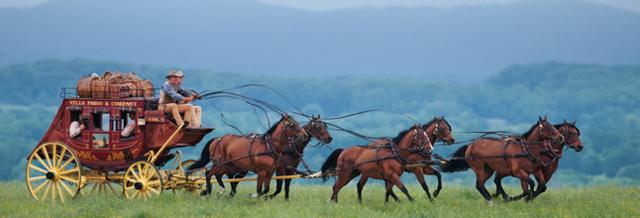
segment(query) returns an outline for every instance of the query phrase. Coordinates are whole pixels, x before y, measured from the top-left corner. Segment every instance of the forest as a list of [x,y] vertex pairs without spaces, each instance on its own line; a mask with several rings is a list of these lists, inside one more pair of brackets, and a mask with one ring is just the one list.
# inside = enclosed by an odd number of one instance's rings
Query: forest
[[[571,184],[586,184],[611,181],[627,184],[640,182],[640,139],[637,135],[640,130],[640,66],[610,66],[553,62],[512,65],[475,84],[460,84],[436,81],[420,76],[379,76],[373,77],[339,76],[316,77],[302,76],[258,76],[202,69],[184,69],[186,87],[198,91],[223,89],[250,83],[264,84],[279,90],[289,101],[266,89],[257,87],[240,89],[234,91],[270,102],[293,111],[295,105],[308,114],[318,114],[327,118],[369,109],[384,109],[398,113],[382,112],[370,113],[331,122],[369,136],[392,136],[412,125],[414,121],[398,114],[405,114],[419,122],[425,123],[435,116],[444,116],[451,123],[457,141],[465,141],[478,135],[462,132],[497,130],[524,132],[541,116],[547,116],[554,122],[577,121],[585,149],[581,152],[565,151],[560,166],[562,177],[555,181],[556,185]],[[157,87],[163,82],[164,74],[174,67],[141,65],[115,62],[74,59],[70,60],[46,60],[0,67],[0,92],[0,115],[3,119],[0,138],[0,180],[22,180],[26,159],[48,127],[62,99],[60,93],[61,87],[75,87],[77,80],[84,75],[109,71],[135,72],[142,77],[152,80]],[[209,137],[238,132],[223,123],[223,120],[239,127],[245,133],[267,131],[268,120],[251,106],[232,99],[215,98],[196,102],[204,108],[204,125],[217,128]],[[339,131],[331,131],[335,140],[330,146],[306,148],[305,159],[316,170],[333,149],[367,142]],[[460,145],[447,146],[437,145],[434,153],[447,155]],[[202,150],[202,142],[198,147],[182,149],[189,156],[194,157]],[[278,118],[276,113],[270,113],[271,121]],[[444,176],[450,181],[461,176]],[[296,117],[302,122],[307,121],[302,117]]]

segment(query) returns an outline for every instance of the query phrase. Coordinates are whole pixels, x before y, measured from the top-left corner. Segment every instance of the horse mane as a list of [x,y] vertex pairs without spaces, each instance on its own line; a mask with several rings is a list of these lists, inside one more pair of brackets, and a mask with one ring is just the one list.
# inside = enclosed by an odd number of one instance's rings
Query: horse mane
[[529,137],[531,133],[532,133],[539,123],[539,121],[534,124],[532,126],[529,130],[522,134],[521,137],[525,139]]
[[413,127],[410,128],[402,131],[401,131],[396,137],[392,139],[392,140],[394,144],[398,144],[402,138],[412,130],[415,128]]
[[271,126],[269,130],[264,134],[265,136],[268,135],[272,134],[277,128],[277,127],[284,119],[284,117],[282,117],[278,122]]
[[558,129],[559,129],[566,124],[567,125],[571,128],[575,128],[577,131],[579,135],[580,133],[580,132],[579,128],[572,123],[565,122],[567,123],[563,123],[554,125],[555,128]]
[[443,119],[441,118],[436,117],[434,118],[430,121],[420,127],[424,129],[429,127],[430,126],[434,123],[442,120],[443,121],[446,123],[449,128],[450,131],[453,131],[452,127],[446,119]]

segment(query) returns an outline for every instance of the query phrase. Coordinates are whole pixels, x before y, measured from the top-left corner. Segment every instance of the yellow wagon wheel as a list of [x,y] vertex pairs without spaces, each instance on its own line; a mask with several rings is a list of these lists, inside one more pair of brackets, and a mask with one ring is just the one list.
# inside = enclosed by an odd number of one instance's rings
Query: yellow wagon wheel
[[68,146],[60,143],[46,143],[37,147],[29,156],[26,171],[26,178],[27,186],[32,197],[37,200],[44,201],[49,200],[53,202],[59,201],[64,203],[66,199],[72,199],[78,194],[81,180],[81,166],[79,160]]
[[[187,191],[192,193],[199,194],[199,191],[203,189],[204,185],[200,183],[197,181],[204,179],[204,177],[206,173],[206,169],[203,167],[204,168],[193,169],[192,171],[187,178],[188,185],[186,188]],[[184,171],[186,176],[187,168],[196,162],[195,160],[189,159],[191,160],[186,160],[181,163],[182,169],[178,169]]]
[[148,162],[144,161],[139,161],[130,166],[126,172],[123,179],[123,184],[124,194],[127,199],[146,199],[160,195],[162,192],[163,182],[162,177],[159,171],[155,166]]

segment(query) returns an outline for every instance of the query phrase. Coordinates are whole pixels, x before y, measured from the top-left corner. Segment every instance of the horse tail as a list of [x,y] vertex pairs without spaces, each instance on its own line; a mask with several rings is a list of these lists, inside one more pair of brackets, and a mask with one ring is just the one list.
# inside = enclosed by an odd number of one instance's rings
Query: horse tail
[[193,170],[193,169],[205,167],[210,161],[211,160],[209,148],[213,141],[217,139],[216,138],[212,138],[214,139],[209,140],[204,147],[204,148],[201,153],[200,159],[195,162],[188,167],[187,170]]
[[327,182],[330,172],[335,170],[337,166],[337,161],[340,155],[344,150],[345,149],[335,149],[330,155],[323,164],[321,168],[323,182]]
[[440,166],[440,169],[445,172],[449,173],[454,172],[464,171],[470,168],[470,167],[465,158],[465,154],[469,146],[470,145],[466,145],[461,147],[457,150],[451,155],[452,160],[447,161],[446,163]]

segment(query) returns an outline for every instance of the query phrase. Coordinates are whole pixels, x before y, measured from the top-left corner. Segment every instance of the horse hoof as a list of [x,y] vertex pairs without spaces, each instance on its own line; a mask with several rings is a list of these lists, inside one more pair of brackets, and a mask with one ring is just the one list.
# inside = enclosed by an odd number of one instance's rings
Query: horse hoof
[[438,188],[435,192],[434,190],[433,197],[436,198],[439,194],[440,190]]
[[256,198],[260,196],[256,193],[253,193],[248,196],[251,198]]
[[493,206],[493,201],[491,200],[487,201],[486,201],[488,206],[491,207]]

